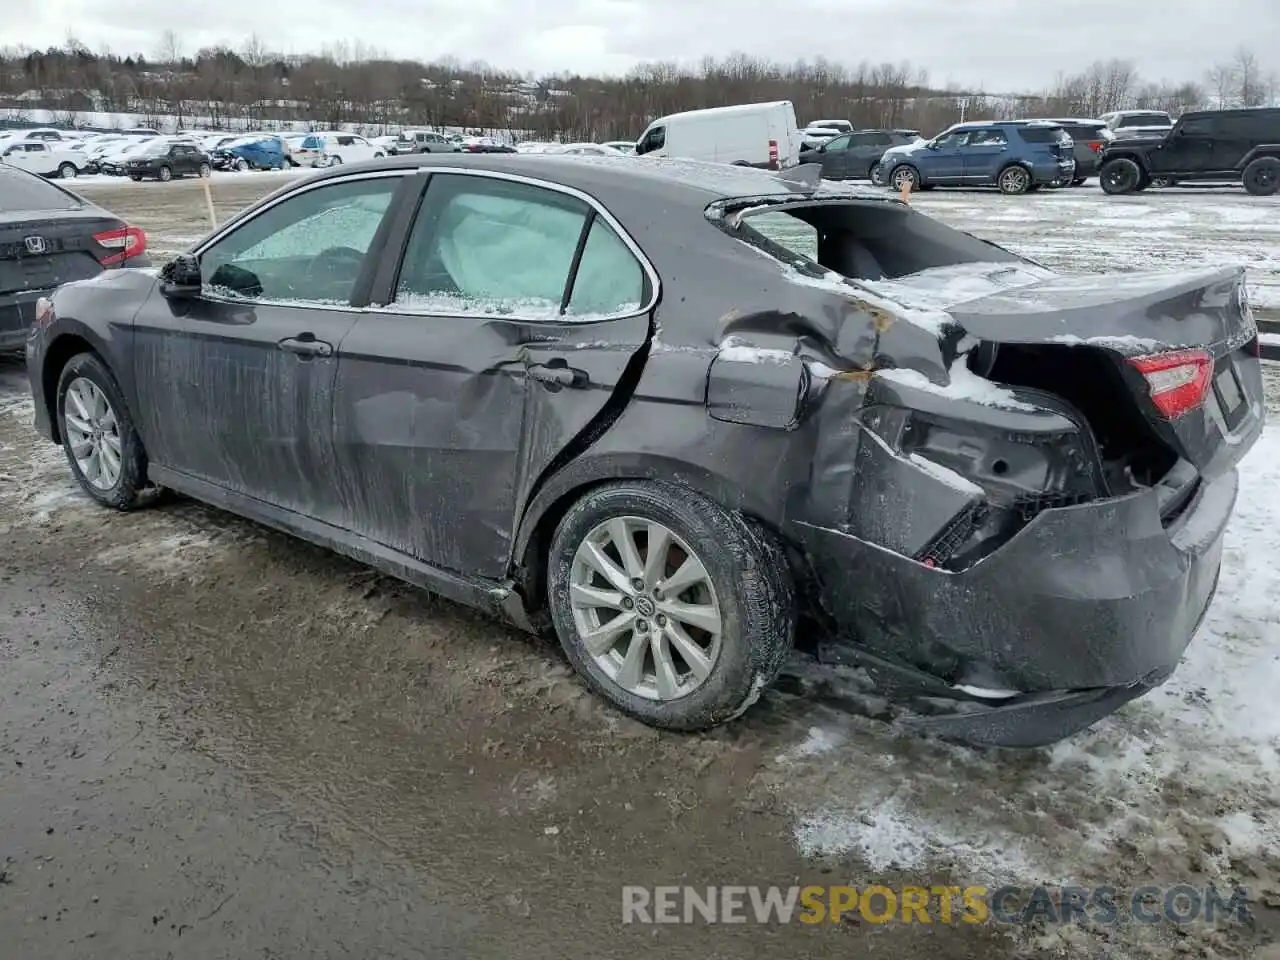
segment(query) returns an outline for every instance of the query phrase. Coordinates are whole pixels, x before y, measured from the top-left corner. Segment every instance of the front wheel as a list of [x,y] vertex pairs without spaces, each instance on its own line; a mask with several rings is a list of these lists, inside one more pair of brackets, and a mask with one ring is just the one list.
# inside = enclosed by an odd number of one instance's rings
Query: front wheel
[[167,166],[160,166],[158,173],[158,179],[163,182],[171,181],[173,177],[173,172],[171,168]]
[[1280,187],[1280,159],[1273,157],[1260,157],[1249,163],[1243,172],[1242,183],[1247,192],[1255,196],[1268,196],[1276,194]]
[[63,179],[74,179],[78,176],[79,172],[78,168],[73,164],[69,162],[64,162],[58,169],[59,176]]
[[1018,166],[1010,166],[1003,170],[999,175],[997,182],[1000,192],[1007,195],[1017,195],[1026,193],[1031,185],[1031,177],[1025,168]]
[[1143,174],[1137,163],[1130,159],[1122,157],[1107,161],[1102,167],[1099,173],[1099,180],[1102,190],[1109,195],[1121,195],[1140,189],[1143,179]]
[[792,579],[786,555],[769,533],[686,487],[659,482],[623,481],[595,488],[582,497],[558,524],[547,558],[548,598],[552,617],[566,655],[589,687],[629,715],[655,727],[682,730],[702,730],[741,715],[776,677],[793,645],[796,613]]
[[57,419],[63,447],[75,478],[82,489],[98,503],[120,510],[128,510],[138,505],[140,492],[146,484],[146,457],[119,388],[111,373],[97,356],[91,353],[82,353],[73,357],[61,371],[57,391]]
[[920,187],[920,176],[917,170],[909,165],[902,165],[893,169],[890,175],[890,183],[894,189],[900,191],[909,185],[913,192]]

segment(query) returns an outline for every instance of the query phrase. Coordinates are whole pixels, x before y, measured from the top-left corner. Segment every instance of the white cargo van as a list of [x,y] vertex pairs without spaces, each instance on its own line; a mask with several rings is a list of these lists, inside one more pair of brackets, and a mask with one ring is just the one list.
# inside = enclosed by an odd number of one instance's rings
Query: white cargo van
[[653,120],[637,142],[636,153],[642,156],[689,159],[783,170],[797,164],[801,141],[793,105],[789,100],[688,111]]

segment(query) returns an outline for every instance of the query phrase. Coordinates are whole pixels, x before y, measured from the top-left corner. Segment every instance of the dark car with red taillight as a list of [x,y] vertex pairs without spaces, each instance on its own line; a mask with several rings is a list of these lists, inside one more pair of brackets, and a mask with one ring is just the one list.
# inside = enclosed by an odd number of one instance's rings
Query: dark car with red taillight
[[145,234],[116,216],[60,186],[17,168],[0,165],[0,350],[20,348],[35,317],[37,299],[67,282],[90,278],[116,266],[148,266]]
[[1075,175],[1071,182],[1072,187],[1082,185],[1087,178],[1098,175],[1102,150],[1115,138],[1114,134],[1104,121],[1093,119],[1054,119],[1049,122],[1060,125],[1073,139],[1076,164]]

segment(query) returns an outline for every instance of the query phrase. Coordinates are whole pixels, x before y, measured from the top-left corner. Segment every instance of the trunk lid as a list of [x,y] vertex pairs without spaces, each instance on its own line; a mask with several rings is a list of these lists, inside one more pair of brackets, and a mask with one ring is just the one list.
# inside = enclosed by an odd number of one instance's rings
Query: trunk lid
[[[1050,348],[1060,371],[1055,375],[1055,392],[1064,393],[1062,369],[1070,366],[1069,350],[1086,350],[1106,355],[1124,397],[1131,398],[1149,427],[1178,457],[1191,463],[1202,477],[1211,480],[1236,464],[1260,434],[1264,423],[1264,390],[1256,347],[1258,333],[1247,299],[1244,268],[1206,268],[1177,272],[1121,274],[1098,277],[1062,277],[1035,265],[970,264],[925,271],[902,279],[867,285],[910,306],[945,310],[969,335],[997,346],[996,374],[1007,375],[1013,367],[999,365],[998,352],[1004,347],[1031,347],[1043,357]],[[1162,406],[1174,389],[1194,393],[1200,402]],[[1081,383],[1064,399],[1083,402],[1092,387]],[[1034,381],[1013,385],[1038,386]]]
[[94,276],[104,270],[101,258],[114,252],[97,244],[94,235],[123,228],[125,224],[110,215],[98,215],[90,211],[34,211],[0,217],[0,295],[52,289],[64,283]]

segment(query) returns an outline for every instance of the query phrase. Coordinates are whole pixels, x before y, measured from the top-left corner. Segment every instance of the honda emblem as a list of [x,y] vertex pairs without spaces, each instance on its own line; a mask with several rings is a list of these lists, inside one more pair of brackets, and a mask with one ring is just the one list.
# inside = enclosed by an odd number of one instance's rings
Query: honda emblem
[[34,255],[40,255],[46,253],[48,248],[47,242],[43,237],[37,236],[29,236],[24,239],[24,243],[27,251]]

